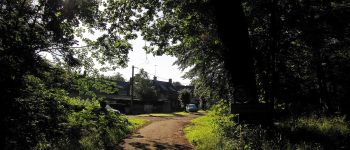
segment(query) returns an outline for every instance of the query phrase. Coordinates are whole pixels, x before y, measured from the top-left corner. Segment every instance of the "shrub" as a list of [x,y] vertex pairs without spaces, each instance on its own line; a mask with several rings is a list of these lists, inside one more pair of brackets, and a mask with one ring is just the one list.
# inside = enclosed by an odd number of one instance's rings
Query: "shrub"
[[350,132],[350,128],[349,130],[348,124],[345,120],[345,117],[318,117],[312,116],[310,117],[301,117],[296,120],[295,125],[296,128],[303,129],[307,130],[311,132],[317,133],[328,136],[345,136],[349,134]]
[[80,101],[85,106],[83,110],[78,112],[72,111],[68,116],[68,123],[66,127],[69,130],[68,139],[71,139],[67,145],[71,145],[74,147],[78,147],[82,149],[111,149],[123,138],[131,131],[128,128],[129,123],[124,115],[117,115],[111,111],[100,108],[98,101],[93,99],[91,102],[87,101]]
[[191,91],[188,89],[183,89],[179,91],[179,94],[178,99],[181,104],[181,107],[183,108],[187,105],[185,104],[189,104],[191,100]]
[[225,102],[222,101],[212,107],[207,116],[198,117],[192,121],[193,125],[185,128],[185,133],[186,137],[191,143],[195,145],[198,150],[215,149],[233,149],[232,144],[230,140],[226,136],[226,132],[227,128],[231,128],[237,125],[233,120],[234,120],[235,115],[229,113],[229,108]]
[[[8,132],[5,138],[8,142],[4,145],[3,149],[113,149],[116,144],[130,132],[129,126],[130,124],[125,115],[118,115],[105,109],[100,107],[99,102],[96,98],[82,99],[79,97],[73,97],[69,95],[65,88],[61,87],[64,83],[54,85],[49,82],[57,82],[55,78],[49,72],[47,75],[40,78],[32,75],[28,75],[24,78],[25,86],[20,95],[12,104],[13,112],[6,121],[6,125]],[[61,77],[63,76],[55,75]]]
[[193,120],[191,125],[185,128],[185,134],[188,140],[199,150],[215,149],[222,150],[250,149],[318,149],[322,149],[322,146],[318,143],[299,142],[294,144],[289,141],[287,137],[276,131],[272,128],[267,128],[257,125],[238,124],[234,121],[236,115],[230,114],[229,103],[221,101],[214,105],[209,111],[207,116],[199,117]]

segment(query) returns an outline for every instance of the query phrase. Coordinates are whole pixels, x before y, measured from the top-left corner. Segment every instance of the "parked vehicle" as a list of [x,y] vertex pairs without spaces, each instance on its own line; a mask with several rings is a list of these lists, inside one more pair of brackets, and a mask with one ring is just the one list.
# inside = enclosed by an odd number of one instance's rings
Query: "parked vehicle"
[[117,114],[121,114],[121,112],[120,111],[113,108],[109,105],[107,105],[104,107],[108,110],[110,110],[116,113]]
[[194,104],[187,104],[186,107],[186,111],[189,112],[197,112],[198,110],[197,106]]

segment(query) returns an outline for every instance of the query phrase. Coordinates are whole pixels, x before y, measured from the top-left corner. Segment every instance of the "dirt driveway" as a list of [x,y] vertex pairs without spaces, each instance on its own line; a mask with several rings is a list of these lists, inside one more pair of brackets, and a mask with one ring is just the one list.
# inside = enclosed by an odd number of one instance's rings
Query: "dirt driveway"
[[[143,127],[127,138],[118,146],[118,149],[129,150],[190,150],[195,148],[186,140],[183,130],[185,126],[189,124],[192,119],[197,117],[202,114],[196,113],[197,114],[192,114],[185,116],[161,117],[138,117],[136,118],[140,118],[152,121],[151,123]],[[133,116],[131,117],[135,117],[137,116]]]

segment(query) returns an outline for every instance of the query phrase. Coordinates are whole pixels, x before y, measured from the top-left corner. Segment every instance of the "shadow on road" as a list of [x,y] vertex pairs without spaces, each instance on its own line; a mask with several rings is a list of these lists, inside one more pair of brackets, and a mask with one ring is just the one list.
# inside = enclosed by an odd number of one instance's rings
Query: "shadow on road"
[[[151,147],[153,147],[157,150],[191,150],[192,148],[185,145],[175,144],[162,143],[154,141],[150,141],[151,144],[147,143],[135,142],[130,143],[131,146],[135,149],[147,150],[151,150]],[[119,147],[117,148],[121,148],[121,149],[123,148]]]

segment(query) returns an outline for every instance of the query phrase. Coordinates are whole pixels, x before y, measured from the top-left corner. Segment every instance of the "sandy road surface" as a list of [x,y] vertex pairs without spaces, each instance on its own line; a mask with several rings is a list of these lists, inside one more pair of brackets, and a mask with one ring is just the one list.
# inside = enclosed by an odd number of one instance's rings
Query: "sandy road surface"
[[189,124],[192,119],[199,116],[201,114],[190,114],[192,115],[185,116],[163,117],[136,117],[139,118],[146,119],[151,121],[151,123],[143,127],[127,138],[118,146],[118,149],[129,150],[190,150],[195,148],[186,140],[183,130],[185,126]]

